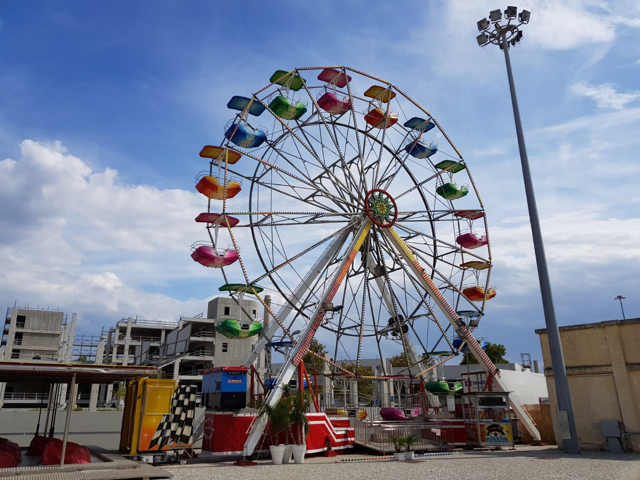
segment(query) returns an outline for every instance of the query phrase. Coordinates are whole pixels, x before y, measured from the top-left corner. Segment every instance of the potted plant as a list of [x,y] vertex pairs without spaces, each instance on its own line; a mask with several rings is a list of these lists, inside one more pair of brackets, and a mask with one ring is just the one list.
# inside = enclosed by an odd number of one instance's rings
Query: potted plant
[[395,450],[394,459],[400,461],[404,459],[404,450],[405,444],[404,437],[400,435],[391,435],[390,440],[394,446]]
[[309,422],[306,415],[310,408],[311,399],[308,391],[304,390],[291,397],[291,406],[290,419],[293,432],[293,437],[295,444],[293,447],[293,454],[295,463],[299,464],[304,462],[304,458],[306,450],[306,438],[309,432]]
[[405,437],[404,438],[404,443],[406,447],[405,458],[407,460],[413,460],[414,458],[415,453],[413,450],[413,446],[416,442],[418,440],[417,437],[412,434],[410,434]]
[[283,463],[286,448],[285,444],[278,443],[282,435],[285,434],[288,441],[288,432],[290,424],[290,405],[288,392],[284,391],[283,395],[276,405],[272,406],[265,402],[262,406],[261,411],[259,415],[265,415],[270,423],[272,441],[275,443],[269,447],[272,459],[274,464],[279,465]]

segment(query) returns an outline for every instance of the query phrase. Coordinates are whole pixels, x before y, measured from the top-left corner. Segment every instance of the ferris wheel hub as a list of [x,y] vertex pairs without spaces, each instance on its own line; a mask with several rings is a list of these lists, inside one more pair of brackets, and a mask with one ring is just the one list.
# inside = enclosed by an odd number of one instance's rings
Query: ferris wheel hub
[[367,193],[365,200],[365,206],[366,212],[370,220],[376,225],[382,228],[388,228],[394,225],[397,219],[398,214],[396,202],[390,194],[384,190],[380,189],[373,189]]

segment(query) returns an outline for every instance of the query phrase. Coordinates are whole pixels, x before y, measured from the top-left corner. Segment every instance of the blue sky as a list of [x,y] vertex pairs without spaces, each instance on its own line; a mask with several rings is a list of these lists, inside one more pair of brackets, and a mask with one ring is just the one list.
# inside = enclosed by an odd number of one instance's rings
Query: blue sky
[[[0,218],[0,305],[46,305],[80,313],[79,333],[97,333],[124,316],[175,318],[204,311],[221,278],[191,261],[188,246],[204,234],[192,219],[203,207],[192,180],[204,166],[197,154],[203,145],[219,142],[230,114],[225,105],[232,95],[247,95],[266,85],[275,69],[322,65],[347,65],[387,79],[411,95],[438,119],[468,162],[486,206],[492,240],[495,267],[492,276],[500,294],[489,305],[479,335],[508,346],[508,358],[519,361],[519,352],[530,352],[539,359],[539,341],[533,330],[544,326],[503,55],[497,48],[477,48],[475,22],[494,8],[507,7],[494,2],[302,2],[35,1],[4,3],[0,9]],[[533,1],[518,5],[533,11],[522,42],[511,53],[546,245],[559,324],[572,324],[621,318],[615,295],[624,294],[627,317],[640,317],[640,225],[638,188],[640,132],[640,7],[634,2],[576,1]]]

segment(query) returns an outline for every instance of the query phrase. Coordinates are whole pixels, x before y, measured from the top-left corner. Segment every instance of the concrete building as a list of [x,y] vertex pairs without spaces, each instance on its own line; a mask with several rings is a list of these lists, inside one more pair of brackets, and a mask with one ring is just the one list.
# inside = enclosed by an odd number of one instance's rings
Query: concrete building
[[[582,449],[598,449],[607,445],[607,438],[602,435],[600,421],[619,421],[625,446],[636,452],[640,451],[640,318],[624,320],[617,320],[561,327],[560,334],[579,443]],[[535,332],[539,334],[545,368],[544,372],[547,382],[555,435],[558,445],[562,445],[562,429],[558,417],[558,408],[555,392],[554,373],[552,368],[546,329],[540,329]]]
[[[6,312],[0,343],[0,360],[10,361],[10,360],[35,362],[71,362],[72,351],[71,347],[75,333],[75,326],[77,315],[73,312],[71,322],[64,312],[28,307],[23,308],[9,307]],[[26,385],[0,384],[0,408],[32,408],[40,404],[49,393],[42,391],[42,385]]]
[[[257,341],[257,336],[243,339],[232,339],[219,334],[215,329],[216,324],[226,319],[237,319],[243,322],[259,321],[259,314],[260,304],[257,300],[243,299],[241,309],[237,302],[231,297],[219,297],[209,301],[206,319],[202,316],[181,318],[177,328],[172,332],[168,333],[163,348],[149,354],[149,363],[156,364],[162,368],[164,376],[197,385],[200,391],[202,379],[202,371],[213,367],[242,365],[250,350]],[[259,363],[260,369],[264,364],[264,355]],[[185,337],[182,333],[190,329],[189,335]],[[154,361],[154,356],[162,357]]]

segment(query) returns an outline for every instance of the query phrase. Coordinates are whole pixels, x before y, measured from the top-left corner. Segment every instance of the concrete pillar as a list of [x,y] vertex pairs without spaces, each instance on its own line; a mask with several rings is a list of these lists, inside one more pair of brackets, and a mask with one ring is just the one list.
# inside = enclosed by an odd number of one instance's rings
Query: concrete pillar
[[[271,352],[269,347],[265,347],[265,369],[267,375],[271,375]],[[271,316],[269,310],[265,307],[263,317],[263,331],[268,331],[271,320]],[[264,300],[267,307],[271,308],[271,296],[266,294]]]
[[[634,398],[630,383],[628,370],[620,335],[620,329],[619,325],[610,325],[605,327],[605,334],[609,350],[614,378],[622,420],[627,431],[640,432],[640,425],[636,411],[636,406],[640,400]],[[640,439],[637,434],[629,437],[633,447],[633,451],[640,451]]]
[[[334,405],[334,398],[333,383],[331,378],[326,375],[331,373],[328,362],[323,362],[323,377],[322,375],[323,394],[325,407],[329,407]],[[328,353],[324,355],[327,360],[330,358]]]
[[181,359],[179,359],[174,362],[174,366],[173,379],[175,380],[179,380],[179,371],[180,367]]
[[348,381],[349,389],[349,402],[351,406],[356,406],[359,404],[358,397],[358,384],[356,379],[352,378]]
[[61,359],[59,355],[58,361],[68,363],[72,363],[72,349],[75,336],[75,330],[77,318],[77,313],[73,313],[72,316],[71,324],[67,326],[67,329],[65,333],[65,337],[64,341],[66,345],[62,353],[65,357]]
[[110,329],[110,337],[112,338],[111,349],[111,364],[115,365],[117,364],[118,344],[117,345],[119,334],[119,328],[117,325],[114,331],[113,329],[113,334],[112,336],[112,331]]
[[164,344],[166,336],[166,331],[167,330],[163,329],[161,331],[161,336],[160,343],[161,345]]
[[[100,389],[100,384],[92,384],[91,387],[89,407],[89,411],[96,411],[97,409],[98,398]],[[102,364],[103,355],[105,346],[104,342],[101,341],[98,345],[96,353],[96,364]]]
[[129,349],[131,337],[131,331],[133,319],[130,316],[128,319],[125,340],[122,365],[127,365],[129,362]]
[[534,373],[540,373],[539,364],[538,360],[534,360],[533,363],[533,367]]

